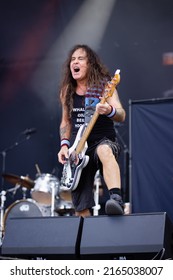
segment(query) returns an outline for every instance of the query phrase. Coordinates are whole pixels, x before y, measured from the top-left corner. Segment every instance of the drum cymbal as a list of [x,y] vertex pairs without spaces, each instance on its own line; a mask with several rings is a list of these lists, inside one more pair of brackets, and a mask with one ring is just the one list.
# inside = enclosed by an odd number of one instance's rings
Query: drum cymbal
[[15,185],[16,184],[18,184],[29,189],[33,188],[35,184],[33,180],[31,180],[28,176],[24,177],[25,176],[19,176],[12,174],[3,174],[1,175],[5,178],[4,179],[11,183]]

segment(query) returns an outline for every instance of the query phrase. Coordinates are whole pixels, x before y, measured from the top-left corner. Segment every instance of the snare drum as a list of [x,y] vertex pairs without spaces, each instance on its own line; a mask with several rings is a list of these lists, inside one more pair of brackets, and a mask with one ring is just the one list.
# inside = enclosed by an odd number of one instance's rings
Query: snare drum
[[25,199],[21,200],[18,200],[11,204],[6,210],[4,216],[3,222],[3,226],[4,230],[7,223],[10,218],[17,218],[34,217],[38,217],[43,216],[42,212],[36,203],[31,199]]
[[35,182],[34,188],[31,191],[31,195],[34,200],[39,203],[46,205],[51,205],[52,195],[53,191],[54,192],[54,196],[56,196],[58,192],[59,188],[59,183],[58,179],[54,176],[50,174],[40,174],[42,175],[38,175],[38,177]]

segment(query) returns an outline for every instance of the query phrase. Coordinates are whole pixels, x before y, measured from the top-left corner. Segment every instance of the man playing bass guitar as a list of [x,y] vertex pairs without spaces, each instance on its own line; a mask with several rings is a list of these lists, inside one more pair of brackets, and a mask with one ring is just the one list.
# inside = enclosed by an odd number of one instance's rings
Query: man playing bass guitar
[[95,175],[97,170],[102,174],[110,195],[110,199],[106,203],[104,212],[108,215],[122,215],[124,212],[121,194],[121,182],[120,169],[117,161],[120,151],[120,147],[118,143],[114,127],[114,121],[119,122],[124,122],[126,113],[120,101],[116,87],[120,79],[119,70],[112,79],[107,69],[101,61],[96,53],[87,45],[76,45],[71,50],[64,65],[64,75],[62,79],[60,90],[60,99],[62,106],[62,117],[60,127],[61,148],[58,154],[58,161],[64,165],[61,183],[62,187],[71,191],[72,200],[75,210],[75,215],[85,217],[91,215],[91,210],[94,205],[93,184]]

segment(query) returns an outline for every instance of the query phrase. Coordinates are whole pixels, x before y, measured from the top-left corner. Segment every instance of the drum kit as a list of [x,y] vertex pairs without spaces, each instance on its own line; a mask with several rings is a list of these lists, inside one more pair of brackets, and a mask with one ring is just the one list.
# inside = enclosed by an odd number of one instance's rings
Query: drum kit
[[[2,174],[4,180],[10,183],[15,186],[13,188],[1,191],[0,195],[1,199],[0,211],[1,217],[1,232],[4,233],[6,224],[9,218],[28,217],[53,216],[70,216],[74,214],[74,210],[71,199],[71,193],[60,190],[60,185],[59,181],[57,177],[51,174],[45,173],[38,173],[35,180],[30,179],[28,176],[19,176],[11,174]],[[6,201],[6,193],[14,193],[22,187],[23,199],[17,200],[10,205],[6,210],[3,203]],[[31,198],[26,198],[26,191],[29,190]]]

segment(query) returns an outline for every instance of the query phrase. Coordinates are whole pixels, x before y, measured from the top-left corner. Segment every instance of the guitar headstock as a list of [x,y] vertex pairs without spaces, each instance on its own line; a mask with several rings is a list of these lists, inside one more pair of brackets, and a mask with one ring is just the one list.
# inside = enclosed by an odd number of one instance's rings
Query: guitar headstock
[[111,81],[108,81],[105,87],[104,94],[104,98],[107,99],[107,98],[112,96],[115,89],[120,82],[120,71],[121,70],[117,69]]

